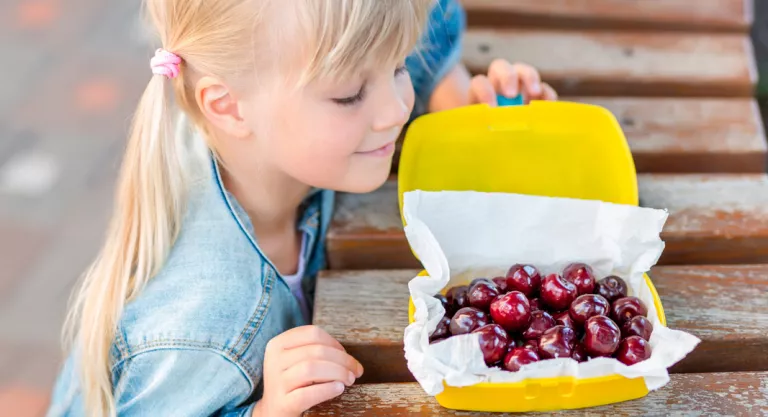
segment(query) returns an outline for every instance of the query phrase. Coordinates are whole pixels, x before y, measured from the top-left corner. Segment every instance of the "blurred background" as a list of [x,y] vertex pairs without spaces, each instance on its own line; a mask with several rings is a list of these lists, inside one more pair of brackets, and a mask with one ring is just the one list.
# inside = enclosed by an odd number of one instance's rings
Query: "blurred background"
[[[139,24],[139,0],[0,0],[0,148],[0,416],[42,416],[61,359],[60,330],[72,285],[95,254],[104,232],[112,197],[113,184],[131,113],[150,75],[148,63],[153,50],[151,39]],[[582,63],[569,74],[571,62],[559,61],[557,49],[541,53],[526,50],[526,32],[539,42],[554,42],[563,52],[583,44],[569,42],[596,31],[609,36],[632,33],[642,40],[642,33],[687,33],[706,39],[739,35],[752,44],[756,57],[746,57],[756,74],[763,75],[768,63],[768,3],[757,0],[754,17],[740,8],[729,16],[714,8],[752,2],[734,1],[666,1],[644,2],[574,0],[561,8],[558,0],[467,1],[471,29],[508,27],[526,29],[516,37],[515,48],[500,49],[510,61],[521,59],[541,68],[546,82],[550,78],[563,95],[630,95],[639,93],[604,74],[610,60]],[[768,77],[745,81],[760,102],[768,93]],[[717,73],[718,60],[707,60],[713,68],[700,68],[702,73]],[[633,58],[634,50],[625,47],[623,59]],[[729,96],[727,91],[715,91],[712,95]],[[668,62],[656,59],[655,65],[664,67]],[[608,12],[593,9],[600,2]],[[648,65],[640,55],[637,66]],[[708,7],[711,15],[702,17]],[[581,84],[579,76],[590,81]]]

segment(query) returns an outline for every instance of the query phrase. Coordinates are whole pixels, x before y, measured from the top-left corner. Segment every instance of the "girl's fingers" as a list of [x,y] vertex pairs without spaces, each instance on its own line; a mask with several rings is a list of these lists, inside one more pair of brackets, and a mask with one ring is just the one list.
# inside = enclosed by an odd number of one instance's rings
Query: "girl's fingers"
[[526,64],[515,64],[513,66],[519,78],[525,92],[529,98],[536,98],[542,96],[543,91],[540,76],[536,69]]
[[303,346],[319,344],[331,347],[343,351],[345,351],[341,344],[320,327],[308,325],[290,329],[274,338],[267,344],[267,349],[275,351],[280,350],[288,350],[298,348]]
[[473,77],[470,84],[470,104],[475,104],[484,103],[495,107],[497,104],[496,92],[491,82],[487,76],[482,75],[478,75]]
[[311,385],[337,381],[349,386],[353,384],[355,379],[354,375],[350,370],[343,366],[333,362],[321,360],[308,360],[297,363],[283,372],[281,377],[284,391],[288,393],[294,390]]
[[556,91],[548,84],[547,83],[543,83],[543,99],[549,101],[554,101],[558,100],[558,95]]
[[324,345],[309,345],[285,351],[279,358],[281,369],[284,371],[297,364],[304,361],[327,361],[335,363],[344,367],[355,375],[356,379],[363,375],[363,366],[354,358],[346,352]]
[[519,85],[521,80],[520,75],[520,69],[514,66],[507,61],[502,59],[496,59],[490,64],[488,72],[488,77],[496,92],[509,98],[515,97],[520,93]]
[[344,384],[338,381],[312,385],[300,388],[288,393],[285,398],[286,403],[289,404],[293,411],[298,415],[311,408],[319,404],[334,398],[342,394],[345,388]]

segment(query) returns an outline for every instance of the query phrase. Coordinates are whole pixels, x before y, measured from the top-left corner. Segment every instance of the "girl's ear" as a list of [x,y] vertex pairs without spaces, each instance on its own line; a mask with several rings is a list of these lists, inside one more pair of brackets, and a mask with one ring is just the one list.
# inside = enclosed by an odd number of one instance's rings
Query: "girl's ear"
[[243,139],[250,137],[252,132],[241,115],[240,107],[238,102],[231,92],[230,88],[215,77],[205,76],[196,83],[195,96],[197,103],[203,114],[214,127],[233,137]]

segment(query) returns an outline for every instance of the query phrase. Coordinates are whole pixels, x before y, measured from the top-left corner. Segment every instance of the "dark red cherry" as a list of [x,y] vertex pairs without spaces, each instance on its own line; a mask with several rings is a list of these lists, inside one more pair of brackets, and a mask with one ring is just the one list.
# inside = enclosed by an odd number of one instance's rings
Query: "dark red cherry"
[[468,290],[467,295],[470,306],[480,309],[487,312],[491,303],[500,293],[498,289],[494,283],[488,280],[475,280],[475,283],[471,285]]
[[507,285],[506,281],[506,277],[494,277],[492,281],[497,287],[500,293],[500,294],[504,294],[508,292],[509,291]]
[[526,348],[516,348],[508,352],[504,359],[504,368],[509,371],[516,372],[520,370],[522,366],[539,361],[539,355],[533,350]]
[[507,351],[510,340],[509,336],[503,328],[497,324],[488,324],[471,332],[479,334],[479,341],[480,347],[487,365],[492,365],[502,360]]
[[544,332],[546,330],[555,326],[556,325],[555,321],[551,315],[544,311],[538,310],[531,313],[531,321],[529,326],[522,334],[523,338],[527,340],[534,339],[539,339]]
[[544,332],[539,340],[539,349],[538,351],[540,358],[545,359],[571,357],[573,347],[576,342],[576,335],[573,329],[559,325],[549,329]]
[[602,296],[610,302],[612,302],[620,298],[627,296],[627,285],[625,281],[619,277],[615,276],[609,276],[597,282],[597,293]]
[[577,289],[575,285],[567,281],[557,274],[550,274],[543,279],[540,292],[540,296],[545,305],[555,311],[562,311],[567,309],[577,296]]
[[509,332],[515,332],[523,330],[529,325],[531,318],[531,312],[528,300],[520,291],[512,291],[506,294],[498,296],[491,304],[490,309],[491,318]]
[[451,334],[454,335],[466,334],[478,328],[489,324],[489,319],[486,313],[473,307],[465,307],[458,310],[451,320],[449,328]]
[[626,338],[630,336],[639,336],[649,342],[653,329],[653,327],[649,319],[643,316],[635,316],[622,324],[622,337]]
[[531,311],[541,310],[545,308],[540,298],[533,298],[529,300],[530,308],[531,306]]
[[571,317],[568,311],[563,311],[552,316],[554,319],[556,325],[563,325],[571,328],[580,333],[584,326],[578,326]]
[[594,292],[596,281],[592,268],[588,265],[581,263],[573,263],[565,268],[563,272],[563,278],[576,286],[579,295],[590,294]]
[[650,358],[652,353],[652,350],[649,342],[638,336],[631,336],[622,340],[619,345],[616,355],[616,359],[628,366],[641,362]]
[[507,288],[511,291],[519,291],[527,297],[530,297],[538,293],[541,282],[541,277],[539,272],[534,266],[517,264],[509,269],[506,276],[507,282]]
[[585,334],[584,333],[583,345],[587,353],[593,357],[606,356],[610,356],[617,350],[621,336],[619,327],[610,319],[605,316],[593,316],[586,321],[584,328]]
[[441,302],[446,313],[446,315],[450,315],[449,304],[446,297],[441,294],[437,294],[433,296],[435,298]]
[[619,298],[613,302],[611,309],[611,318],[617,323],[623,325],[623,323],[635,316],[647,316],[647,307],[643,301],[636,297],[629,296],[627,297]]
[[583,294],[576,298],[576,300],[570,305],[569,314],[577,326],[578,325],[580,329],[590,317],[601,315],[607,315],[610,308],[610,304],[606,299],[599,295],[593,294]]
[[578,362],[584,362],[588,360],[588,356],[582,344],[577,342],[572,350],[571,358],[577,361]]
[[469,306],[469,304],[467,296],[468,286],[463,285],[461,286],[456,286],[449,289],[446,293],[446,299],[450,307],[451,315],[460,309]]
[[538,355],[539,343],[538,339],[531,339],[529,340],[525,340],[521,347],[530,349],[537,353]]
[[434,332],[430,336],[430,341],[437,339],[441,339],[451,336],[450,332],[449,328],[450,328],[451,319],[444,316],[439,322]]

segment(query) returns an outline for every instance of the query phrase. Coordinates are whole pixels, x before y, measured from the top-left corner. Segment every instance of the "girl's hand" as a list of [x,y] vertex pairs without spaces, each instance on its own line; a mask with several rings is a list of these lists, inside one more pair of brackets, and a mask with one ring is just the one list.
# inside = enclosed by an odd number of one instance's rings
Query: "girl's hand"
[[488,75],[478,75],[472,78],[469,92],[470,104],[485,103],[495,107],[497,100],[497,95],[502,95],[512,99],[522,92],[526,103],[532,100],[557,100],[558,96],[554,89],[546,83],[542,83],[539,74],[536,69],[526,64],[517,63],[511,65],[507,60],[498,59],[493,61],[489,67]]
[[286,417],[299,416],[305,411],[316,405],[336,397],[342,393],[346,386],[350,386],[364,373],[361,364],[346,352],[342,346],[325,331],[315,326],[303,326],[286,331],[272,339],[266,346],[264,362],[264,395],[255,408],[253,416]]

